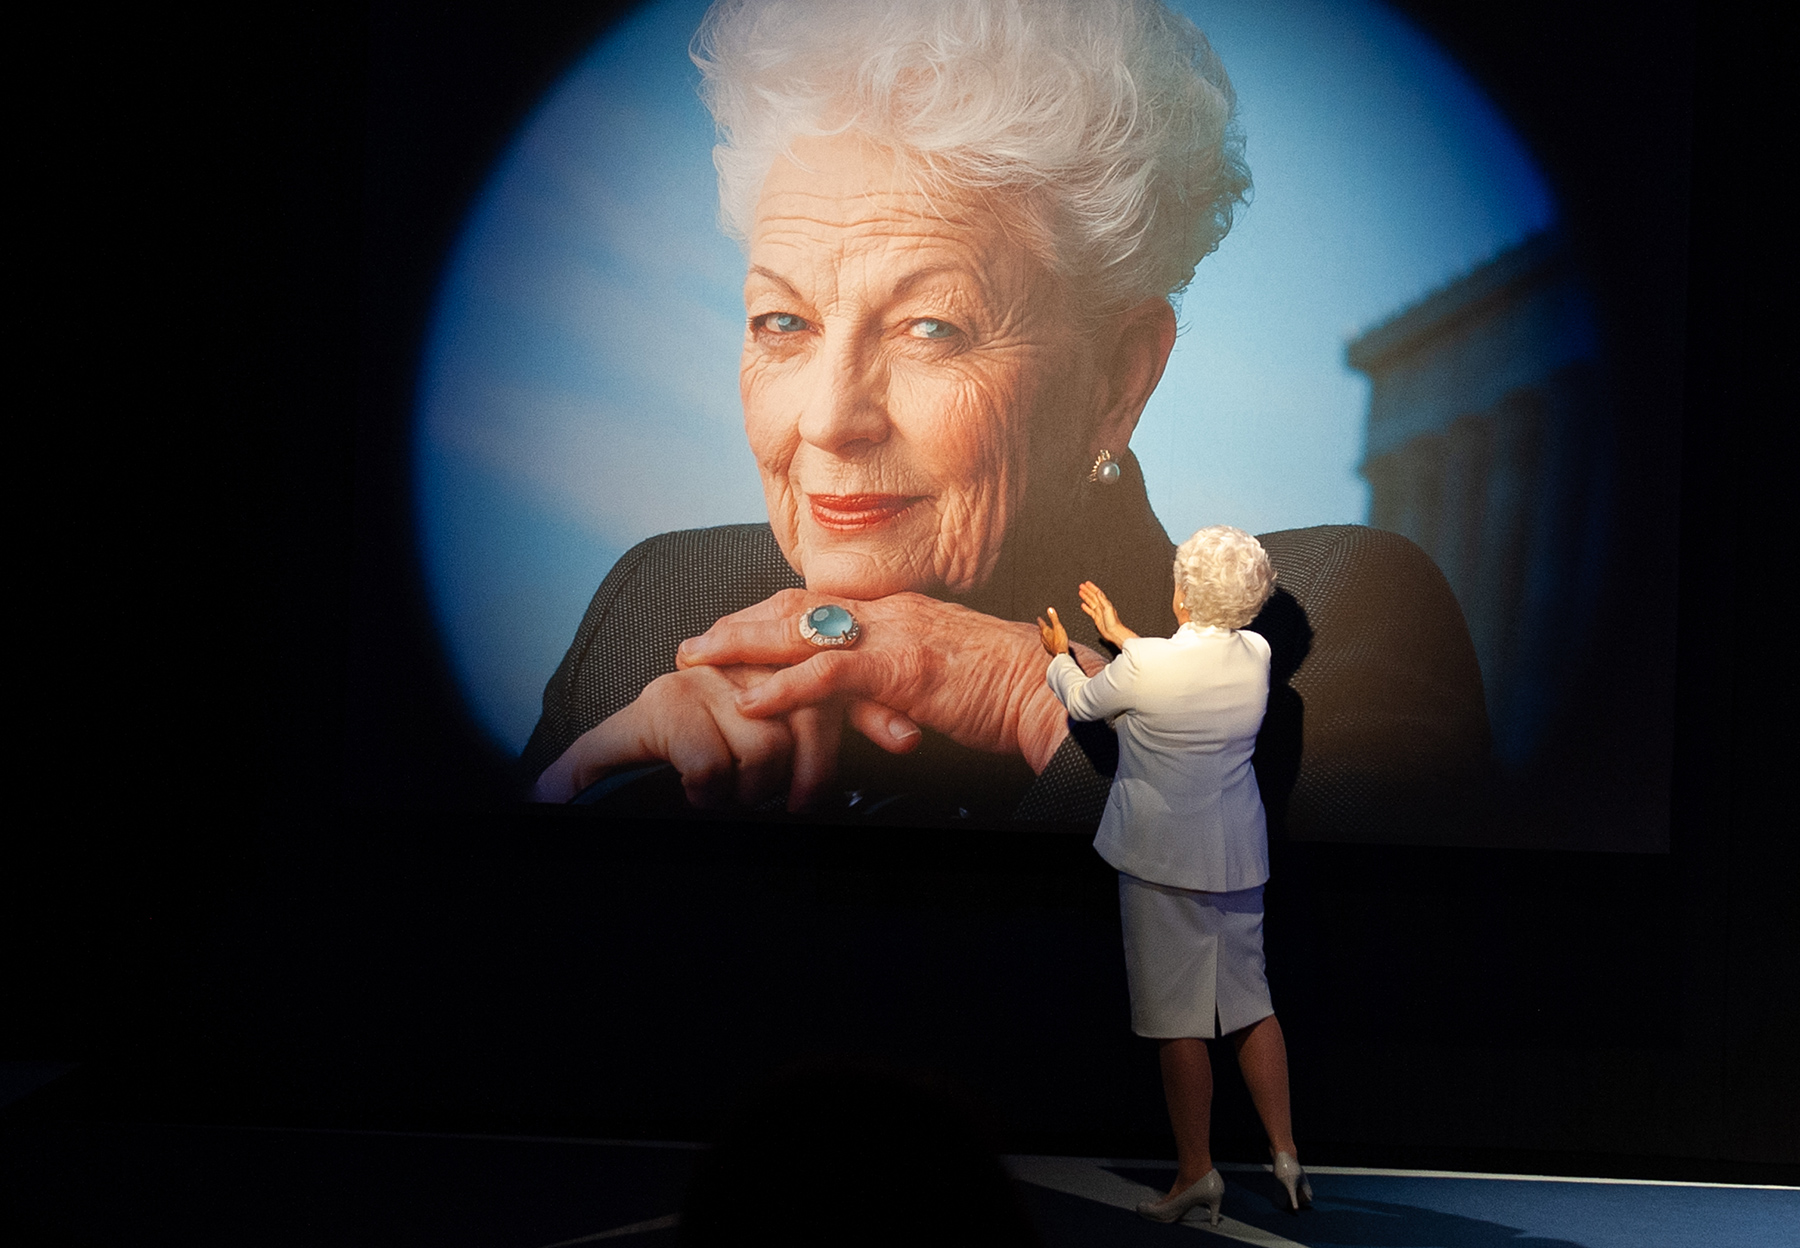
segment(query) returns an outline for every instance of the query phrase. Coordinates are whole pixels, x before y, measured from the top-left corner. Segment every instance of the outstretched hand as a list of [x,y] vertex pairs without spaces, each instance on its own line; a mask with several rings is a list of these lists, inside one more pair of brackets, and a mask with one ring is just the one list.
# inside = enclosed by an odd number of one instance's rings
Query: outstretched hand
[[1136,639],[1139,635],[1123,625],[1112,602],[1097,585],[1090,581],[1083,581],[1078,588],[1081,608],[1094,622],[1100,635],[1115,646],[1121,646],[1125,640]]
[[1049,623],[1041,616],[1036,619],[1043,647],[1052,657],[1068,653],[1069,643],[1066,631],[1060,620],[1054,607],[1047,608]]

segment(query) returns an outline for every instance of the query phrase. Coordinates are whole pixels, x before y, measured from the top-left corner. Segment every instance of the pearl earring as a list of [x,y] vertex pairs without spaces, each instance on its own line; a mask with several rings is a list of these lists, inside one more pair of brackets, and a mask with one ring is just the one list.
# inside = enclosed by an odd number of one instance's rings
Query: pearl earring
[[1096,458],[1087,478],[1088,482],[1108,486],[1117,484],[1122,477],[1122,469],[1120,464],[1113,456],[1110,450],[1102,450]]

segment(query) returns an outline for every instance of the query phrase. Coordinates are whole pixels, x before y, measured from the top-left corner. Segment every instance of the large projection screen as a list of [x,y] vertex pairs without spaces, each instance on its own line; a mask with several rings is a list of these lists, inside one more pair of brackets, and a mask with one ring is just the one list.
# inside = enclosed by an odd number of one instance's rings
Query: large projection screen
[[[1481,769],[1456,778],[1454,798],[1412,803],[1392,786],[1372,796],[1313,759],[1385,696],[1378,682],[1334,694],[1319,683],[1317,648],[1284,677],[1291,739],[1269,747],[1263,787],[1284,815],[1275,834],[1310,839],[1666,851],[1675,584],[1672,464],[1640,447],[1666,430],[1619,421],[1617,293],[1595,278],[1584,220],[1572,215],[1526,140],[1454,58],[1398,12],[1372,3],[1185,3],[1179,5],[1210,38],[1236,87],[1255,197],[1181,299],[1177,347],[1129,443],[1149,506],[1173,542],[1203,525],[1227,523],[1295,545],[1291,533],[1354,525],[1401,536],[1438,570],[1466,630],[1486,731]],[[489,173],[444,267],[417,381],[413,446],[419,551],[440,637],[470,712],[498,751],[517,756],[537,724],[543,692],[610,568],[646,538],[769,519],[738,398],[745,256],[719,229],[712,128],[687,50],[705,4],[665,0],[635,9],[572,59]],[[1031,780],[1021,770],[940,750],[929,766],[971,800],[887,807],[929,823],[960,813],[978,823],[1007,823]],[[1080,818],[1038,806],[1044,826]],[[1058,610],[1077,615],[1073,584]],[[877,782],[859,802],[891,798]],[[846,796],[859,763],[846,753]]]

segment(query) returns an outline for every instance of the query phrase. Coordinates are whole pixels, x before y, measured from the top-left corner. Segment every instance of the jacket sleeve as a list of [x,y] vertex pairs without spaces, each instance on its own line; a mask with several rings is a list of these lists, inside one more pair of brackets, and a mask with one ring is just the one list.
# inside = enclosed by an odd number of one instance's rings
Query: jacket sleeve
[[[1139,671],[1123,650],[1115,660],[1093,678],[1087,677],[1071,656],[1057,656],[1046,675],[1056,696],[1071,713],[1070,734],[1025,794],[1012,816],[1015,820],[1079,825],[1087,832],[1100,819],[1108,799],[1118,756],[1117,737],[1109,725],[1093,721],[1111,717],[1129,708],[1129,690]],[[1092,716],[1075,714],[1076,707]]]
[[1110,663],[1093,677],[1086,676],[1072,657],[1066,653],[1057,656],[1051,661],[1047,676],[1052,689],[1073,720],[1086,722],[1108,720],[1132,708],[1139,670],[1127,647]]
[[759,603],[774,593],[803,583],[787,564],[766,523],[673,532],[643,541],[620,557],[599,586],[566,653],[544,689],[541,716],[518,763],[521,779],[529,783],[581,735],[632,702],[652,680],[675,669],[675,652],[681,641],[707,631],[719,618]]
[[[594,684],[594,664],[604,663],[609,619],[620,596],[632,585],[640,565],[651,552],[655,538],[636,545],[616,562],[597,588],[571,644],[544,688],[540,716],[517,765],[521,781],[532,782],[574,742],[576,738],[611,712],[598,705],[590,710],[582,704],[595,699],[580,697],[581,686]],[[600,695],[603,702],[618,700]]]

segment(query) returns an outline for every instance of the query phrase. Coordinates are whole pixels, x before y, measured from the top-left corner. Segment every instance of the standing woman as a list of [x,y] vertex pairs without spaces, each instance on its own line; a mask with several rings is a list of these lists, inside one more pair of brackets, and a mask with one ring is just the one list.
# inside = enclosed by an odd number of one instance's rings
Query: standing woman
[[1082,609],[1120,654],[1090,678],[1070,655],[1066,633],[1053,608],[1038,624],[1051,656],[1048,681],[1073,720],[1109,720],[1119,737],[1119,764],[1094,844],[1118,872],[1133,1030],[1160,1042],[1160,1065],[1179,1157],[1179,1172],[1168,1195],[1137,1207],[1148,1218],[1171,1223],[1202,1203],[1216,1226],[1225,1187],[1210,1154],[1211,1069],[1207,1041],[1218,1034],[1231,1042],[1270,1143],[1275,1172],[1295,1211],[1312,1196],[1292,1138],[1285,1043],[1270,1000],[1262,946],[1263,888],[1269,873],[1265,813],[1251,761],[1269,694],[1270,644],[1247,628],[1274,590],[1275,578],[1267,553],[1254,537],[1228,525],[1195,532],[1175,553],[1173,609],[1180,626],[1172,638],[1142,638],[1122,625],[1108,597],[1090,581],[1079,586]]

